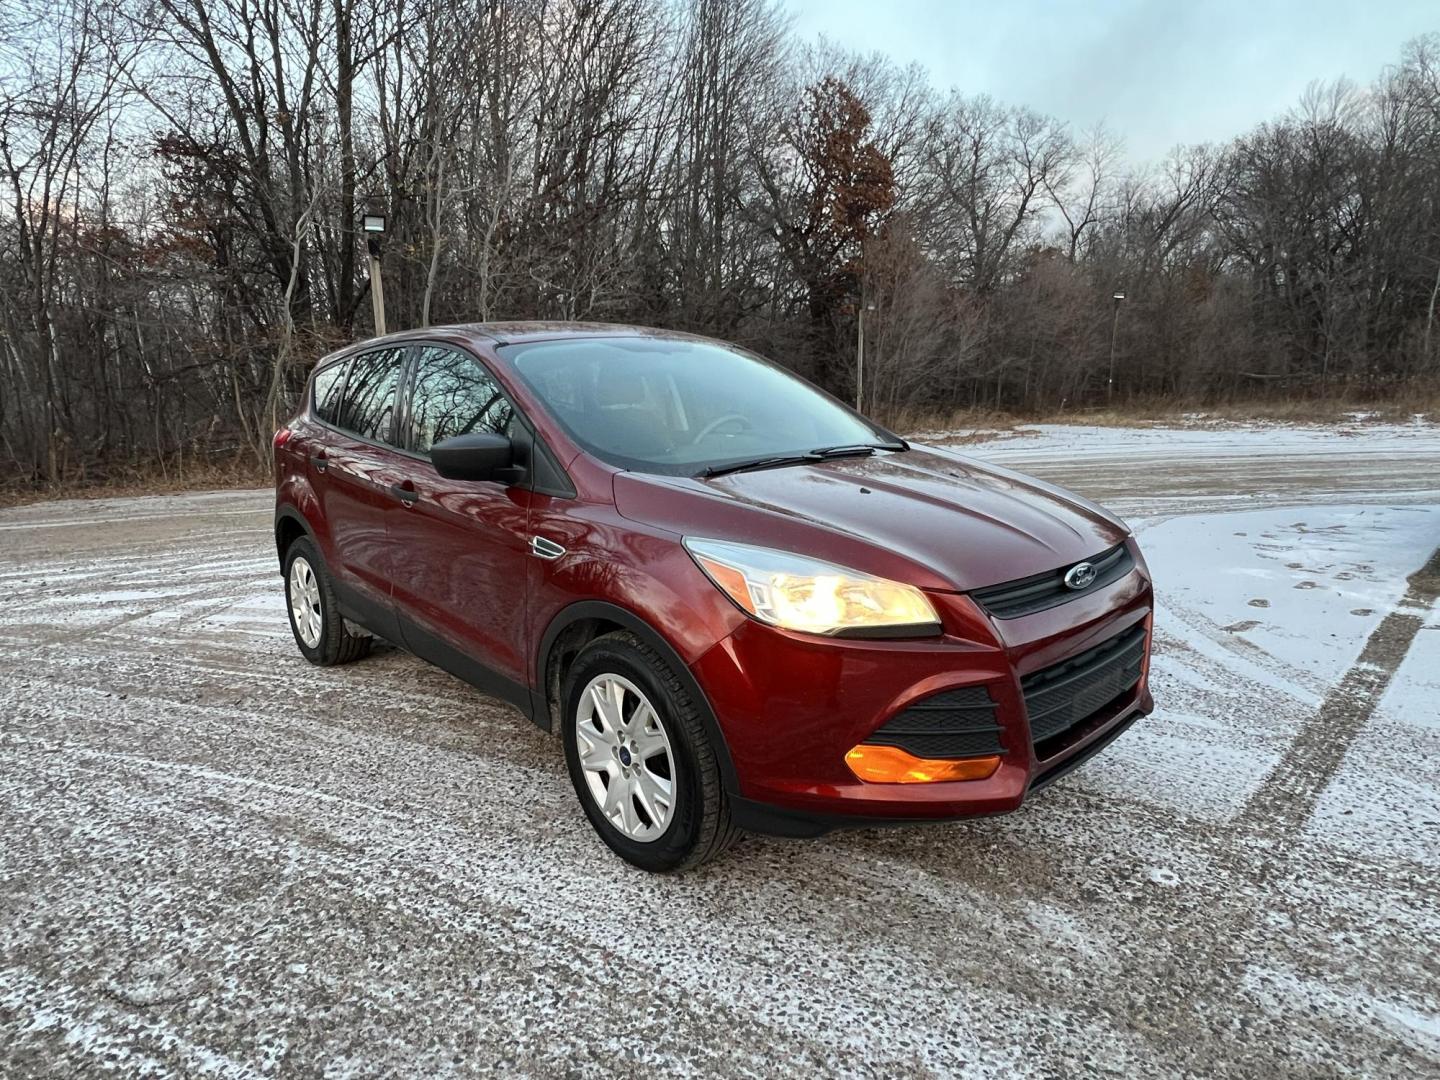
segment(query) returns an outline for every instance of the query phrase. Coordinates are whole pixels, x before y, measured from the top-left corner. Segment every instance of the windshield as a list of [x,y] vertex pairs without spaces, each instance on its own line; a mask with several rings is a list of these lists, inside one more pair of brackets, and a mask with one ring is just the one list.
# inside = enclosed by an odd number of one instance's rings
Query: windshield
[[712,468],[766,458],[800,455],[833,447],[882,446],[900,448],[896,437],[855,414],[803,380],[761,359],[715,343],[635,337],[609,337],[541,342],[503,347],[519,374],[576,442],[609,464],[638,471],[696,475]]

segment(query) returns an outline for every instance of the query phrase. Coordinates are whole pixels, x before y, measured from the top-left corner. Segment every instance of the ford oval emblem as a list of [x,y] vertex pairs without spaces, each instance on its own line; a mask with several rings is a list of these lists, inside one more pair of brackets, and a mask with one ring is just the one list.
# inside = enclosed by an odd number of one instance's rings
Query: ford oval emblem
[[1079,591],[1088,588],[1095,580],[1098,574],[1095,568],[1090,562],[1082,562],[1075,565],[1068,570],[1063,579],[1065,585],[1070,589]]

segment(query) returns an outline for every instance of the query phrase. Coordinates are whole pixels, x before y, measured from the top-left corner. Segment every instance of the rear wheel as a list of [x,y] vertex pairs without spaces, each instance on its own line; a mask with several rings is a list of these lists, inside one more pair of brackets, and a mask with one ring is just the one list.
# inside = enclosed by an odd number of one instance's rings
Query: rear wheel
[[622,858],[648,871],[669,871],[694,867],[720,854],[736,840],[715,754],[695,704],[665,660],[631,633],[623,632],[598,637],[580,653],[567,673],[563,695],[563,733],[567,764],[583,809],[601,838]]
[[328,666],[355,661],[369,653],[374,640],[368,635],[351,633],[340,613],[328,575],[313,543],[307,536],[296,539],[286,551],[284,571],[288,614],[296,643],[303,655],[314,664]]

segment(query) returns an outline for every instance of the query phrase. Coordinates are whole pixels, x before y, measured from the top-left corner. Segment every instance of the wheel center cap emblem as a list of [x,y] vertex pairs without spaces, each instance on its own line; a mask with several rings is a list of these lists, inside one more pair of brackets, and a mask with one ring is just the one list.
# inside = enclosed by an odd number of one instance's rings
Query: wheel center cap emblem
[[1082,590],[1090,586],[1097,577],[1097,572],[1094,566],[1087,562],[1082,562],[1071,567],[1064,577],[1064,585],[1073,590]]
[[621,764],[627,767],[631,765],[632,761],[632,756],[628,748],[621,747],[619,755]]

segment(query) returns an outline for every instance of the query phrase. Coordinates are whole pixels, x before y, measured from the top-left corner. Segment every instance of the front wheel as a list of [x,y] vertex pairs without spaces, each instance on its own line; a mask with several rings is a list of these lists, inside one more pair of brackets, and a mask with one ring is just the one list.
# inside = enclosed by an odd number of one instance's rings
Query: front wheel
[[724,852],[739,834],[732,825],[714,751],[693,701],[664,659],[629,632],[600,636],[581,652],[566,675],[563,697],[563,734],[567,764],[584,812],[607,845],[634,866],[657,872],[692,868]]

